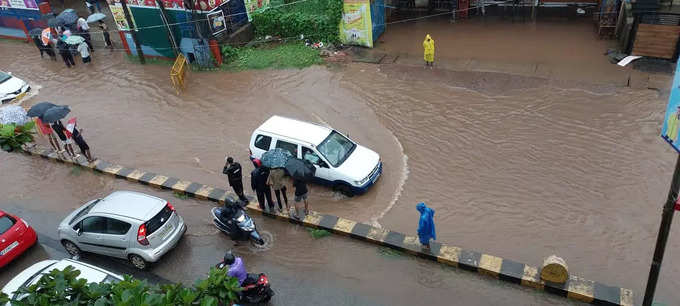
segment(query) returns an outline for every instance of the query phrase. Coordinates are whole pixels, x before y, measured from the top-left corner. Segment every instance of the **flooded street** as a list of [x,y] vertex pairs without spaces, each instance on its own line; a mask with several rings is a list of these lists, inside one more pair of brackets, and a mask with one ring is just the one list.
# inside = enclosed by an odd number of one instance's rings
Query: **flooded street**
[[[133,65],[119,53],[95,54],[92,67],[65,68],[62,62],[41,61],[30,45],[2,43],[3,53],[16,55],[0,58],[0,67],[42,88],[26,105],[45,100],[70,106],[96,156],[108,161],[224,188],[227,179],[221,172],[225,156],[232,155],[248,172],[253,169],[247,159],[251,132],[271,115],[281,115],[329,125],[379,153],[384,163],[384,176],[364,195],[349,199],[318,185],[311,188],[311,209],[381,226],[401,232],[415,234],[417,219],[415,204],[423,200],[434,209],[439,241],[535,265],[553,253],[565,258],[571,273],[603,283],[633,289],[637,302],[641,301],[660,218],[672,172],[674,153],[658,136],[667,98],[656,91],[612,87],[595,89],[577,84],[556,85],[544,79],[491,73],[427,70],[415,66],[354,64],[339,68],[313,67],[301,70],[257,71],[234,73],[190,73],[186,92],[176,97],[169,81],[167,65]],[[40,186],[40,192],[59,199],[74,199],[73,206],[44,205],[41,209],[56,212],[75,207],[84,200],[121,186],[122,182],[91,174],[64,189],[41,181],[56,182],[68,167],[26,157],[10,157],[0,154],[1,172],[28,171],[32,173],[15,184],[7,175],[2,182],[7,197],[31,197],[30,185]],[[366,277],[400,279],[400,275],[388,275],[392,267],[378,259],[365,262],[366,267],[349,267],[344,250],[335,249],[329,244],[313,253],[301,256],[293,245],[279,245],[281,262],[291,270],[307,265],[318,267],[330,257],[338,271],[357,270],[346,275],[348,280],[357,277],[363,269],[377,272]],[[657,300],[671,305],[680,302],[680,242],[679,235],[671,235],[657,292]],[[439,273],[453,273],[452,279],[477,277],[435,267],[412,273],[426,278]],[[361,258],[375,249],[344,240],[351,248],[351,256]],[[519,300],[518,305],[545,305],[553,302]],[[516,294],[532,300],[534,294],[512,287]],[[498,298],[506,291],[479,291]],[[203,217],[201,204],[196,204],[196,221]],[[127,184],[125,189],[148,190],[140,186]],[[196,278],[192,268],[186,266],[188,278]],[[303,228],[287,234],[303,235]],[[443,304],[445,300],[431,300],[432,304]],[[276,230],[289,231],[284,223]],[[190,243],[204,244],[198,237]],[[445,281],[432,280],[444,288]],[[495,304],[491,299],[479,305]],[[410,281],[399,285],[408,289]],[[476,297],[468,299],[473,306]]]

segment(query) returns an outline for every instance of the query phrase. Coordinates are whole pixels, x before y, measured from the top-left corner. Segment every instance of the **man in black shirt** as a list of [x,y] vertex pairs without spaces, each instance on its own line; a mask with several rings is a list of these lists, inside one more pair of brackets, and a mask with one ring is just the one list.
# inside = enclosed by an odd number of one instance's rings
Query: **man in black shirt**
[[269,173],[269,169],[262,166],[259,159],[255,159],[254,163],[257,167],[251,173],[251,185],[252,189],[256,192],[260,208],[265,211],[265,204],[266,202],[269,211],[274,213],[275,207],[272,198],[271,190],[267,182],[268,177]]
[[242,170],[241,166],[238,162],[234,162],[233,157],[228,157],[226,160],[226,164],[223,169],[223,173],[227,175],[229,184],[233,189],[238,196],[241,201],[248,203],[249,201],[245,196],[243,191],[242,174]]

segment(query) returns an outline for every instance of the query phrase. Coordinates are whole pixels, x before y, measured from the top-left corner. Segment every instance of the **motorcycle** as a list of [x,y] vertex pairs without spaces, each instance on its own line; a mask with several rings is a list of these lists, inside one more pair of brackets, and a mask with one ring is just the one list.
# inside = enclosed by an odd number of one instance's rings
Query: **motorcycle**
[[230,206],[220,207],[216,207],[211,210],[214,225],[223,232],[229,235],[234,241],[250,241],[253,246],[258,247],[264,246],[265,242],[258,231],[253,219],[247,215],[241,203],[236,202],[227,204]]
[[[247,277],[242,284],[242,291],[239,292],[239,303],[253,304],[268,303],[275,294],[270,285],[267,276],[263,273],[255,274],[248,273]],[[216,264],[216,268],[221,269],[228,268],[228,266],[223,262]]]

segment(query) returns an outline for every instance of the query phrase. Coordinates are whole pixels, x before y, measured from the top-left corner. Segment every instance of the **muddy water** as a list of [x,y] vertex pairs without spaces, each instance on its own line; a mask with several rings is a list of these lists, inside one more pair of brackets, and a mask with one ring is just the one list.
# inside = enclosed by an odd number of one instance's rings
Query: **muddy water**
[[[44,100],[70,105],[96,155],[106,160],[217,186],[225,184],[221,171],[225,155],[232,155],[248,169],[247,146],[251,131],[270,116],[275,114],[328,124],[381,154],[386,173],[366,195],[348,199],[321,187],[313,187],[311,201],[312,209],[366,222],[376,222],[388,228],[413,234],[417,219],[414,203],[425,201],[435,209],[439,241],[539,265],[542,258],[555,252],[567,260],[572,273],[609,284],[633,288],[640,298],[649,264],[661,208],[670,177],[674,155],[657,137],[664,101],[656,92],[621,89],[590,91],[568,86],[549,88],[544,80],[495,74],[455,73],[411,67],[358,65],[332,70],[321,67],[298,70],[233,73],[191,73],[187,90],[180,98],[174,95],[167,79],[168,67],[129,65],[120,54],[96,55],[92,67],[63,68],[63,64],[37,60],[29,46],[6,44],[1,47],[17,57],[0,58],[0,66],[43,88],[28,104]],[[678,302],[680,295],[673,290],[680,282],[673,254],[680,254],[680,240],[672,235],[658,293],[661,301]],[[87,197],[89,187],[83,186],[83,197]],[[36,171],[50,173],[49,166]]]

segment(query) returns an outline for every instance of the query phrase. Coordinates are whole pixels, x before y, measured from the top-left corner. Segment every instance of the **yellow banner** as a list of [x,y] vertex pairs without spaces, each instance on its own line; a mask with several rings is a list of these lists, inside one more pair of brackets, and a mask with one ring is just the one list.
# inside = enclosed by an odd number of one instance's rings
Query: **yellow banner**
[[351,1],[345,0],[343,6],[343,12],[342,21],[340,24],[340,39],[343,43],[363,46],[368,47],[373,47],[372,30],[372,24],[370,10],[370,0],[363,0]]

